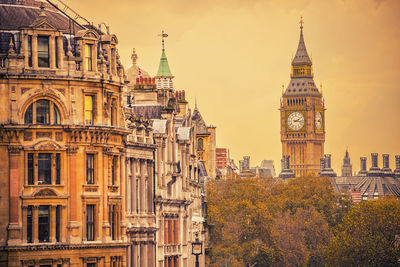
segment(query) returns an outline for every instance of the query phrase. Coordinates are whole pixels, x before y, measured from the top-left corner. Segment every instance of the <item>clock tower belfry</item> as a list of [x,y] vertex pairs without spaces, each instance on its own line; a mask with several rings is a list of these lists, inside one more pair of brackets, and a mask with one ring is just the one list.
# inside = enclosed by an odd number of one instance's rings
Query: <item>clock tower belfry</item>
[[313,78],[312,61],[307,52],[303,36],[303,21],[301,18],[300,25],[300,38],[297,50],[291,64],[291,79],[289,84],[283,93],[280,106],[282,154],[284,156],[289,156],[290,162],[290,166],[296,177],[303,176],[309,173],[317,174],[320,169],[320,160],[324,154],[325,130],[325,111],[323,98],[321,93],[315,84]]

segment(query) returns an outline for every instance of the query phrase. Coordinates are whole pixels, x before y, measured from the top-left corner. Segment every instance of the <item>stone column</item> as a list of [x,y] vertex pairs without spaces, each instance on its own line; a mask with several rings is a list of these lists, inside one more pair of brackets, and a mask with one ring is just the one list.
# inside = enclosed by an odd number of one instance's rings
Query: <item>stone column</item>
[[27,214],[28,206],[23,206],[22,209],[22,226],[23,230],[22,235],[22,239],[23,243],[27,243]]
[[20,148],[15,146],[8,146],[9,158],[9,193],[10,197],[9,212],[10,219],[9,220],[10,224],[18,224],[19,220],[19,209],[20,211],[19,204],[19,176],[20,168],[19,164],[20,158]]
[[33,34],[32,39],[32,65],[34,69],[37,69],[38,67],[38,55],[37,38],[37,34]]
[[56,205],[51,205],[50,208],[49,216],[50,222],[50,242],[55,242],[56,240]]
[[132,252],[132,258],[131,263],[132,261],[132,267],[138,267],[138,263],[137,265],[138,259],[138,244],[136,243],[132,243],[132,248],[131,246]]
[[56,66],[56,61],[55,44],[55,38],[52,34],[49,38],[49,48],[50,64],[49,64],[51,69],[54,69]]
[[32,237],[33,243],[37,244],[39,242],[38,237],[38,211],[39,207],[38,205],[34,205],[32,211],[32,232],[33,236]]
[[143,242],[141,242],[140,247],[140,267],[148,267],[147,264],[147,258],[148,254],[147,251],[147,245]]
[[145,200],[145,167],[145,160],[142,160],[141,158],[140,163],[140,213],[144,213],[146,209]]
[[57,40],[57,44],[56,44],[58,48],[58,65],[61,70],[63,67],[64,55],[63,50],[64,52],[63,45],[63,38],[61,34],[60,36],[58,36]]
[[24,37],[23,42],[23,49],[24,59],[24,63],[25,67],[29,67],[29,59],[28,42],[28,34],[24,34],[23,37]]
[[137,197],[136,193],[136,165],[137,163],[135,159],[133,158],[132,157],[130,161],[131,163],[131,202],[131,214],[136,214],[137,209],[137,205],[136,201]]
[[147,163],[147,185],[147,209],[148,213],[153,213],[153,173],[153,162],[150,160],[148,160]]
[[166,168],[165,153],[166,147],[165,140],[163,140],[162,145],[162,151],[161,155],[162,155],[160,162],[162,169],[162,186],[165,186],[166,184],[165,178]]
[[148,267],[153,267],[155,266],[154,262],[155,262],[154,252],[154,248],[153,243],[148,243],[147,247],[148,261]]
[[77,198],[78,198],[76,181],[77,179],[77,168],[76,159],[78,147],[71,147],[67,149],[67,156],[69,160],[70,169],[69,170],[69,176],[70,204],[70,221],[77,221],[77,210],[78,202]]

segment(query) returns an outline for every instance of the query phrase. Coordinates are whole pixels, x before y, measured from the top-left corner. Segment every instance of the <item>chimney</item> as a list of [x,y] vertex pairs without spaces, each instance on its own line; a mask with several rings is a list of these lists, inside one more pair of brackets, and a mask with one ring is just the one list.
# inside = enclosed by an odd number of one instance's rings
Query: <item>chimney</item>
[[321,158],[320,163],[321,167],[323,167],[322,171],[320,172],[320,176],[327,177],[334,177],[338,176],[336,174],[331,167],[331,154],[326,154],[325,153],[324,158]]
[[325,168],[325,159],[324,158],[320,158],[320,174]]
[[281,160],[282,169],[280,175],[279,173],[279,178],[287,179],[290,178],[295,178],[295,174],[293,172],[290,168],[290,156],[286,155],[283,155],[283,157]]
[[389,166],[389,154],[384,154],[382,155],[383,161],[383,169],[382,167],[383,176],[388,177],[392,177],[393,175],[392,171]]
[[382,172],[378,166],[378,153],[371,153],[371,167],[368,172],[368,176],[372,176],[376,177],[378,176],[382,176],[383,173]]
[[396,155],[395,157],[396,169],[394,171],[395,177],[400,178],[400,155]]
[[360,176],[366,176],[368,172],[367,171],[367,163],[366,165],[367,158],[365,157],[360,157],[360,165],[361,169],[358,174]]

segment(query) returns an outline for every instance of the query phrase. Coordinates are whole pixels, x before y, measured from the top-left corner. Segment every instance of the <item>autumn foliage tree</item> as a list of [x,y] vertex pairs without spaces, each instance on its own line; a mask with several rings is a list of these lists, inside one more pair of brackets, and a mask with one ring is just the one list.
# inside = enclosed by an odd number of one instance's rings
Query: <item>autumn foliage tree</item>
[[294,266],[304,265],[319,266],[324,263],[323,253],[328,245],[331,237],[331,227],[336,226],[351,205],[349,199],[334,192],[331,182],[328,178],[308,177],[304,178],[297,178],[286,183],[271,179],[249,178],[221,181],[212,181],[207,183],[207,192],[208,214],[207,221],[210,226],[211,266],[283,266]]
[[326,253],[327,262],[331,266],[400,266],[400,248],[395,243],[395,239],[396,235],[400,235],[400,204],[399,200],[392,198],[387,199],[383,199],[363,202],[359,205],[352,208],[344,218],[342,223],[338,227]]

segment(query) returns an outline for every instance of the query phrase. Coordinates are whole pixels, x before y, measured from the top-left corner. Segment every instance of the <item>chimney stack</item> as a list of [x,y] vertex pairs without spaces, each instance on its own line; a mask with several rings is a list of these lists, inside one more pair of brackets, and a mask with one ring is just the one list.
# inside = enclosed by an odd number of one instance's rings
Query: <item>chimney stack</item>
[[388,177],[392,177],[393,175],[392,171],[389,166],[389,154],[384,154],[382,155],[383,161],[383,166],[382,170],[383,176]]
[[290,156],[288,155],[283,155],[283,157],[281,161],[282,166],[281,167],[282,169],[280,174],[279,175],[280,178],[286,179],[291,178],[295,178],[295,174],[293,172],[290,168]]
[[400,155],[396,155],[395,157],[396,169],[394,171],[395,177],[400,178]]
[[365,157],[360,157],[360,168],[361,168],[358,174],[358,176],[366,176],[368,172],[367,171],[367,162],[366,164],[367,158]]
[[377,177],[378,176],[382,176],[382,172],[380,168],[378,166],[378,153],[371,153],[371,167],[368,172],[368,176],[373,176]]
[[322,171],[320,172],[320,176],[327,177],[335,177],[337,176],[333,169],[331,167],[331,156],[330,154],[326,154],[323,156],[325,157],[320,159],[320,166],[323,167]]

